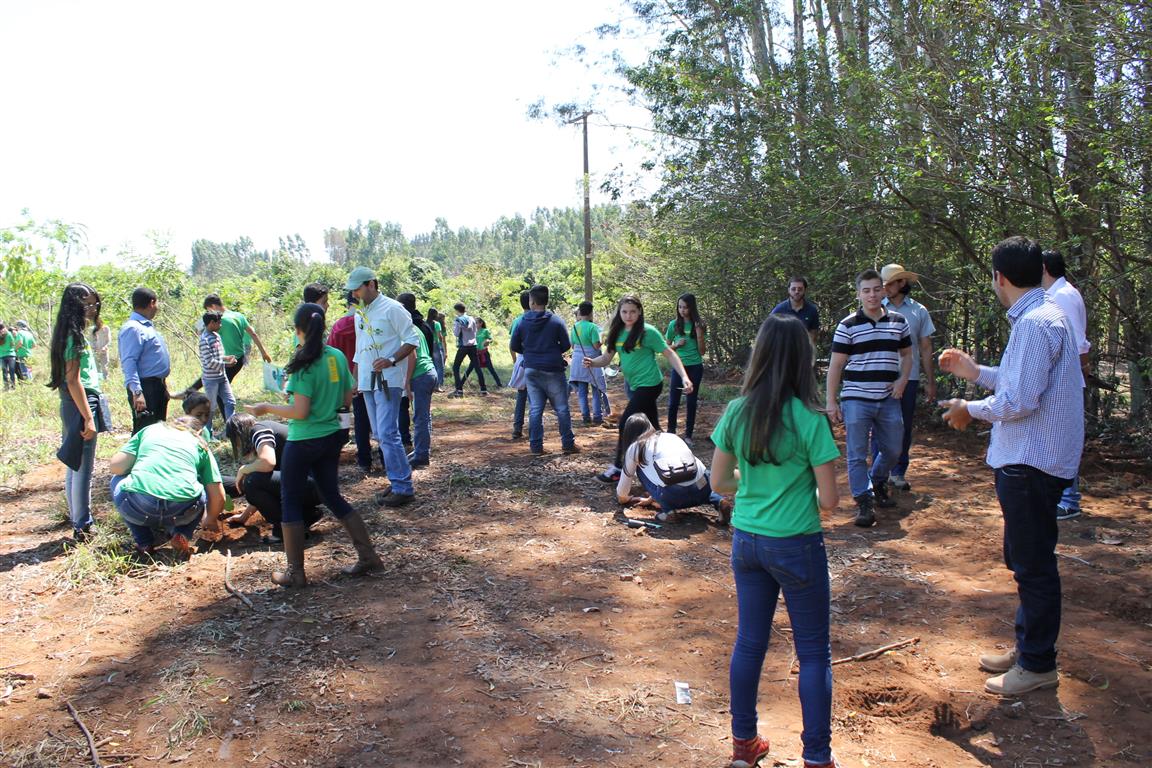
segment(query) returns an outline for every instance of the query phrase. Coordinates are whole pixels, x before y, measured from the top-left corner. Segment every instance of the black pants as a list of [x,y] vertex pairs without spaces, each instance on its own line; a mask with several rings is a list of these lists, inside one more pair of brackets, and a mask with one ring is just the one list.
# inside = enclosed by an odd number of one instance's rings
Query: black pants
[[656,429],[660,429],[660,422],[657,401],[662,391],[663,381],[655,386],[635,387],[630,389],[631,394],[626,408],[619,418],[618,427],[618,437],[615,460],[615,467],[623,468],[623,456],[625,448],[622,443],[622,434],[626,423],[631,414],[642,413],[646,415]]
[[[685,365],[689,379],[693,385],[693,392],[685,397],[687,410],[684,437],[692,438],[695,425],[699,392],[703,374],[703,364]],[[683,385],[683,381],[676,370],[672,370],[670,377],[670,392],[668,406],[668,431],[674,435],[677,431],[677,420]]]
[[411,432],[411,410],[410,399],[405,395],[401,400],[401,406],[398,415],[398,430],[400,434],[403,445],[407,448],[412,446],[413,442]]
[[1056,644],[1061,622],[1061,586],[1055,549],[1059,536],[1056,507],[1071,481],[1053,476],[1028,465],[1006,465],[995,471],[995,486],[1004,521],[1004,563],[1014,573],[1019,601],[1015,619],[1016,643],[1020,667],[1032,672],[1043,673],[1056,669]]
[[140,384],[146,406],[143,412],[136,412],[132,392],[127,390],[128,402],[133,418],[132,434],[151,424],[166,421],[168,410],[168,393],[165,379],[156,377],[145,377],[140,379]]
[[469,376],[475,371],[481,371],[486,368],[491,374],[495,382],[497,388],[503,387],[490,355],[486,350],[477,352],[476,362],[471,362],[463,377],[462,384],[466,382]]
[[371,426],[363,394],[359,393],[353,398],[354,433],[357,453],[357,464],[366,471],[370,470],[372,465]]
[[[225,365],[225,372],[226,378],[230,384],[246,364],[246,356],[240,356],[235,364],[231,365]],[[216,410],[222,414],[225,412],[225,405],[222,396],[218,395],[217,399]],[[198,391],[203,388],[203,382],[202,378],[198,378],[188,389]]]
[[484,376],[482,371],[479,367],[477,355],[477,348],[474,346],[464,346],[459,348],[458,346],[452,367],[456,392],[462,392],[463,383],[460,374],[460,369],[462,361],[466,358],[470,360],[470,368],[474,367],[477,369],[480,391],[487,392]]
[[[231,476],[221,477],[226,494],[233,498],[244,496],[250,506],[259,511],[262,517],[273,526],[273,534],[281,536],[282,511],[281,498],[281,482],[280,471],[253,473],[246,475],[242,494],[236,486],[236,478]],[[305,527],[309,527],[320,519],[323,514],[317,508],[322,501],[314,482],[309,479],[303,503]]]

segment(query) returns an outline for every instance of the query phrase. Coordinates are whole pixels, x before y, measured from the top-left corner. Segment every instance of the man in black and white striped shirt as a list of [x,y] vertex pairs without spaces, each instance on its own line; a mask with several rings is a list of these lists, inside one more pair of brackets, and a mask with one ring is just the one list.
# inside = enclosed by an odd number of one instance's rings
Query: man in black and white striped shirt
[[[833,338],[827,381],[827,410],[834,423],[845,422],[849,485],[858,508],[855,525],[868,528],[876,523],[874,508],[895,506],[887,492],[888,475],[900,455],[903,429],[900,401],[911,372],[912,350],[909,324],[903,316],[886,308],[882,302],[886,294],[880,274],[870,268],[857,275],[856,286],[861,308],[839,322]],[[869,476],[868,468],[869,444],[873,433],[879,448]]]

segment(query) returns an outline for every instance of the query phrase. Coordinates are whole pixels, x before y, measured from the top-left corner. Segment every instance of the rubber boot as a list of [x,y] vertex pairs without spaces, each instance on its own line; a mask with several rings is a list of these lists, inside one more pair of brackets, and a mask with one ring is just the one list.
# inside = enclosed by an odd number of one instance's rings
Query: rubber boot
[[289,587],[302,587],[307,585],[307,580],[304,568],[304,526],[300,523],[295,524],[283,523],[282,528],[284,549],[287,561],[286,570],[273,572],[271,576],[272,582],[280,586]]
[[375,551],[370,535],[362,518],[358,513],[352,512],[342,518],[341,522],[352,540],[358,556],[357,562],[342,569],[343,574],[351,576],[358,576],[382,568],[383,563]]

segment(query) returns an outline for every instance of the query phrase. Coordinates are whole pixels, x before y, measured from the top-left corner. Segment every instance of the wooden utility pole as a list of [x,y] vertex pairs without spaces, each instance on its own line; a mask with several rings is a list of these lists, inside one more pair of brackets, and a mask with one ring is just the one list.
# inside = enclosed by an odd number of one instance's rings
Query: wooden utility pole
[[579,116],[568,121],[570,125],[581,121],[583,128],[583,179],[584,201],[584,297],[585,301],[591,302],[593,293],[592,282],[592,255],[591,232],[590,187],[589,155],[588,144],[588,118],[591,112],[585,112]]

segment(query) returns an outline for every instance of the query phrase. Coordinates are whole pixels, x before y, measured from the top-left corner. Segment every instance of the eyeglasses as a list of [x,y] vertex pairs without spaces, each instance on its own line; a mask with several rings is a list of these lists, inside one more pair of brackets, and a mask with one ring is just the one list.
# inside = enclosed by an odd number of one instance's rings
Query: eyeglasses
[[98,308],[101,306],[101,302],[97,301],[98,302],[85,302],[84,304],[85,308]]

